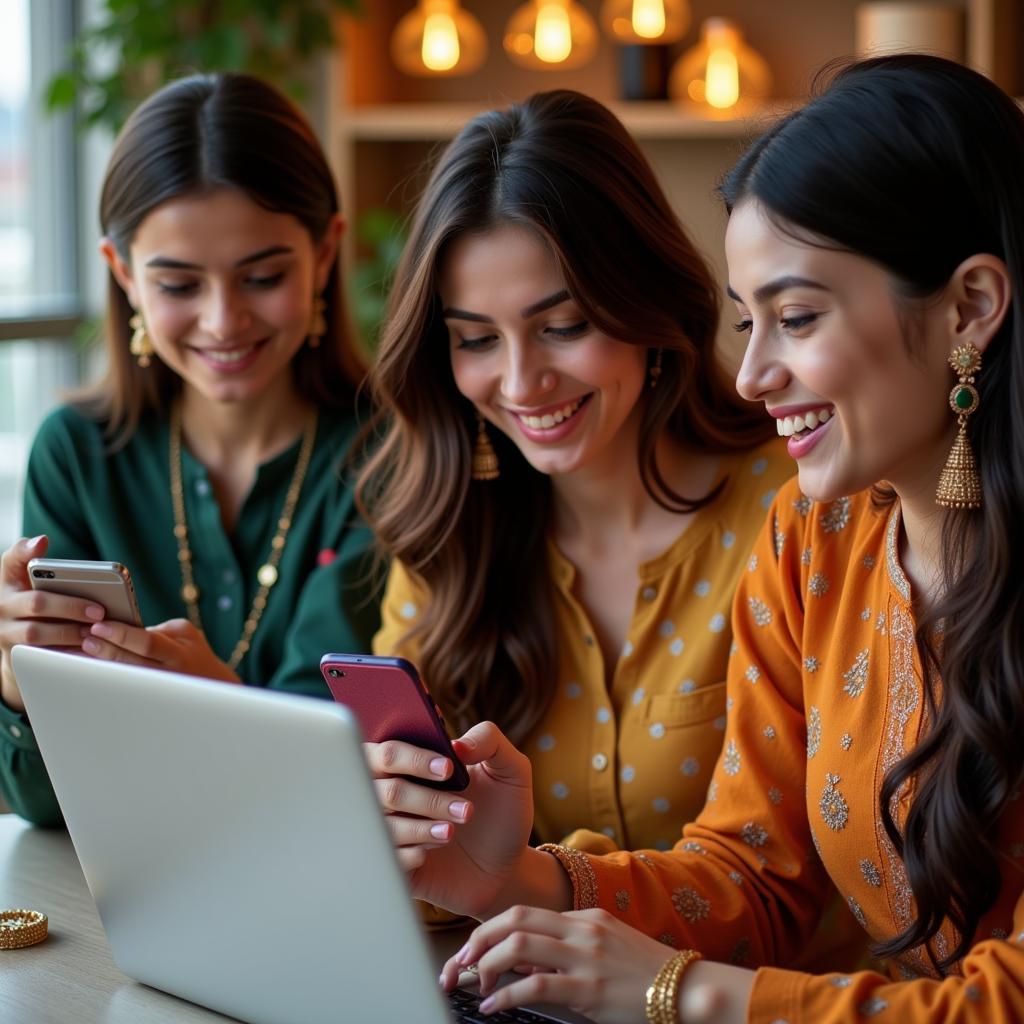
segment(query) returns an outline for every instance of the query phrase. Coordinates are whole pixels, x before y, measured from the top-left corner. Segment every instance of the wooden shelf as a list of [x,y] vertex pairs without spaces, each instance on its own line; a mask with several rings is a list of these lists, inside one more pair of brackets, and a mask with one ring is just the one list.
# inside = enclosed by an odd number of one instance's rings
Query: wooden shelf
[[[438,103],[424,102],[369,105],[348,108],[339,126],[342,134],[355,141],[438,141],[452,138],[468,120],[491,106],[483,103]],[[745,138],[763,122],[794,108],[796,102],[775,101],[752,119],[709,120],[687,113],[668,101],[657,102],[615,103],[608,104],[635,138],[647,140],[698,139],[728,139]]]

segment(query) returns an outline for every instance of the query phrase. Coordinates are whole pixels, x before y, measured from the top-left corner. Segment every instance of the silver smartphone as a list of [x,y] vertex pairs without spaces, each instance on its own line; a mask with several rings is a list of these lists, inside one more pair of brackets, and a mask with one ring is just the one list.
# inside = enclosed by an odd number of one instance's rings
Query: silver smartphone
[[129,571],[120,563],[107,561],[73,560],[34,558],[28,564],[29,579],[33,589],[86,599],[101,605],[106,611],[106,619],[138,626],[142,625],[135,594]]

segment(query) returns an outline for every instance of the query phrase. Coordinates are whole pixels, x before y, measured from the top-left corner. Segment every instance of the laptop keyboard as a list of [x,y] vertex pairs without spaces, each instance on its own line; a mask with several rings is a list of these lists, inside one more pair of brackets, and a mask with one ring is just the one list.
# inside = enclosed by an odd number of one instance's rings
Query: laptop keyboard
[[459,1024],[553,1024],[552,1018],[521,1008],[517,1008],[488,1015],[479,1012],[479,1006],[482,999],[479,993],[463,989],[454,989],[448,996],[454,1019]]

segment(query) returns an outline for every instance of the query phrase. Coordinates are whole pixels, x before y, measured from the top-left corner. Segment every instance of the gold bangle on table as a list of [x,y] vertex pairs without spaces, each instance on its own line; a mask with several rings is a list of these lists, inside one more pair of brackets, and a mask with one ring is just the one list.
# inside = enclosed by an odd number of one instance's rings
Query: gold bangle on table
[[45,939],[48,933],[48,920],[46,915],[36,911],[22,909],[0,910],[0,949],[4,950],[21,948],[37,944]]
[[687,968],[694,962],[702,958],[701,954],[693,949],[687,949],[678,953],[668,960],[660,970],[647,990],[645,1000],[645,1013],[648,1024],[678,1024],[678,996],[680,984]]

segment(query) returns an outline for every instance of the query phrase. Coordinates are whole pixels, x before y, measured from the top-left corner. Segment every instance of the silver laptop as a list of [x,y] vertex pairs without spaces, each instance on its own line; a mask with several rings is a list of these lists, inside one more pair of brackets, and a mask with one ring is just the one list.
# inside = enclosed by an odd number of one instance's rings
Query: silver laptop
[[[437,983],[437,970],[394,853],[364,760],[353,716],[337,704],[21,646],[13,650],[13,668],[69,831],[118,967],[139,981],[254,1024],[315,1024],[374,1021],[450,1024],[457,1017]],[[566,1012],[554,1019],[583,1021]]]

